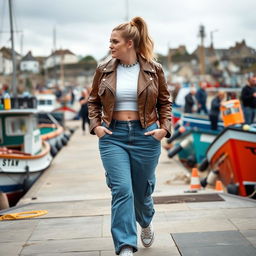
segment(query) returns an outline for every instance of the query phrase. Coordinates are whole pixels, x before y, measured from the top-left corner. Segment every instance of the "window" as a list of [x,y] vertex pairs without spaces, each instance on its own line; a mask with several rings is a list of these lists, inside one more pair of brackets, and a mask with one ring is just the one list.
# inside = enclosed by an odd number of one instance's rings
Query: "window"
[[237,113],[241,111],[240,110],[239,108],[231,108],[224,110],[223,113],[224,116]]
[[5,123],[6,127],[6,134],[9,136],[13,136],[22,135],[26,134],[28,127],[27,129],[26,119],[23,117],[9,117],[7,118]]

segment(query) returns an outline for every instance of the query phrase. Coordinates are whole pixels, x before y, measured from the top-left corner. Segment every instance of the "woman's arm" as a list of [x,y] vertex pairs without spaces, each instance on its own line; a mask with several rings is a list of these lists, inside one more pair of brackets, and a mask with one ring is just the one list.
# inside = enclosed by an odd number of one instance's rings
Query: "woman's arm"
[[100,68],[97,68],[93,79],[92,88],[91,92],[88,99],[88,107],[90,123],[90,133],[94,135],[95,135],[94,128],[101,125],[102,110],[102,106],[98,92],[99,85],[102,74]]

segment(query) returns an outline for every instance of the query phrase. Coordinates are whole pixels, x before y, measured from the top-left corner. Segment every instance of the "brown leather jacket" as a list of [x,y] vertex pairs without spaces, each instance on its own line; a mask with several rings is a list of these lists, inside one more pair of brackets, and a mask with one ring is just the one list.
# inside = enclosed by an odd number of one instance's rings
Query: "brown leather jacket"
[[[166,137],[170,137],[171,131],[171,103],[169,100],[170,97],[164,75],[161,65],[155,62],[147,62],[144,58],[139,57],[140,70],[139,74],[137,95],[138,105],[138,111],[141,125],[144,129],[158,120],[161,128],[166,129],[167,133]],[[115,103],[116,81],[116,68],[119,62],[116,58],[111,60],[99,66],[96,70],[93,81],[92,88],[88,101],[90,125],[90,133],[95,134],[93,130],[96,126],[100,126],[103,120],[108,127],[111,122]]]

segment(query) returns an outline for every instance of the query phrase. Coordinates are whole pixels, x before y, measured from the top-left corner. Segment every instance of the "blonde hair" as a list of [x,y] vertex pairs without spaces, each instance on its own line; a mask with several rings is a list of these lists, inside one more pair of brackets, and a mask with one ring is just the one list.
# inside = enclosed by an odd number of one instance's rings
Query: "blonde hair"
[[126,41],[131,40],[133,41],[136,52],[146,59],[147,61],[151,61],[154,60],[154,56],[153,51],[154,45],[153,41],[149,35],[147,25],[145,21],[140,17],[135,17],[129,22],[127,22],[119,25],[114,28],[113,31],[121,31],[122,35]]

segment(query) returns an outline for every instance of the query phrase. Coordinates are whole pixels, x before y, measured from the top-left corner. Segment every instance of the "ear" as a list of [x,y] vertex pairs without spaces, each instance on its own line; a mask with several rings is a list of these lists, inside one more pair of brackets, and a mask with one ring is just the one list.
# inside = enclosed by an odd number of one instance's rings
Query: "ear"
[[128,40],[127,42],[127,46],[129,49],[134,47],[134,44],[132,40]]

